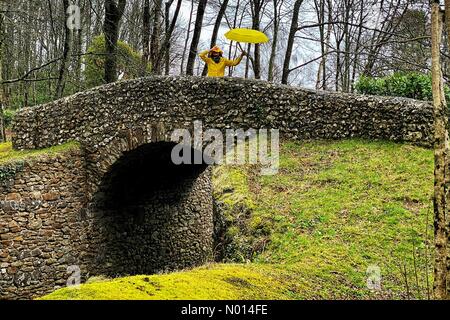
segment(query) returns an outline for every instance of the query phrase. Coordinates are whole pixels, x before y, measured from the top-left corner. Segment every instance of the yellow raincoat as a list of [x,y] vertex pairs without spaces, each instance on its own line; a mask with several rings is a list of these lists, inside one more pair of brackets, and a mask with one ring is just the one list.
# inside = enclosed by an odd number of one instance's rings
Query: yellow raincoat
[[[241,56],[234,60],[230,60],[226,58],[222,57],[221,58],[218,64],[211,58],[209,56],[208,58],[209,50],[205,51],[201,52],[199,56],[207,65],[208,69],[208,77],[224,77],[225,73],[225,69],[226,67],[237,66],[241,61],[242,60],[242,56]],[[218,47],[214,47],[213,50],[214,51],[223,53],[222,52]]]

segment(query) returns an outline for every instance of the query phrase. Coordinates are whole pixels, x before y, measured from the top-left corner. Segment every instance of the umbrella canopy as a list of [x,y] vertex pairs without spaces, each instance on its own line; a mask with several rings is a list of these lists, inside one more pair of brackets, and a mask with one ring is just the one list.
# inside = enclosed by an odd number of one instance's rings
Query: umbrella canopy
[[233,29],[229,31],[225,34],[225,37],[230,40],[238,42],[251,43],[257,44],[260,43],[265,43],[269,41],[269,39],[264,33],[257,30],[247,29],[242,28],[238,29]]

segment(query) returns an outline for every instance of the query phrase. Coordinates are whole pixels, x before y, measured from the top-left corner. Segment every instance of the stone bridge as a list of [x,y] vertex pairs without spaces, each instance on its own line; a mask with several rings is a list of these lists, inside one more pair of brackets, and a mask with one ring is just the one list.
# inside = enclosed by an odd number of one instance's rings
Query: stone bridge
[[82,280],[95,275],[113,276],[131,274],[146,274],[195,266],[212,259],[213,243],[213,202],[211,190],[211,169],[206,165],[173,165],[169,157],[174,143],[170,142],[170,135],[177,127],[192,130],[194,120],[201,120],[205,128],[228,129],[277,128],[285,139],[337,139],[354,137],[408,142],[428,146],[432,143],[432,109],[428,103],[406,99],[374,97],[314,91],[251,80],[184,77],[151,77],[106,85],[47,104],[21,110],[15,118],[13,144],[16,149],[40,149],[78,140],[79,146],[59,155],[25,159],[0,166],[1,197],[0,224],[0,298],[30,298],[44,294],[75,279],[79,270]]

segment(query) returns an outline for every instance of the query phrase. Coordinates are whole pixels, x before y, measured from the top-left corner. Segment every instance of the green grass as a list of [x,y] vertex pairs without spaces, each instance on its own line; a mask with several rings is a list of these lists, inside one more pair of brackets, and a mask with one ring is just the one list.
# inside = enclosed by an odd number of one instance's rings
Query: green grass
[[96,279],[81,286],[62,289],[44,297],[43,300],[62,299],[86,299],[101,300],[110,299],[114,300],[129,299],[143,300],[162,299],[231,299],[235,300],[244,299],[285,299],[289,283],[282,283],[282,276],[272,268],[261,266],[244,266],[232,264],[211,264],[186,272],[181,272],[159,275],[143,275],[119,278],[108,281],[100,279]]
[[79,144],[76,142],[71,142],[60,145],[47,148],[43,149],[29,150],[25,150],[21,151],[13,149],[11,142],[6,142],[4,143],[0,143],[0,165],[25,159],[45,155],[54,155],[58,153],[68,151],[74,149],[79,148]]
[[[215,198],[231,207],[237,203],[251,211],[250,229],[260,230],[261,226],[271,226],[267,243],[250,264],[213,264],[195,269],[171,274],[129,277],[86,284],[77,289],[63,288],[43,298],[48,299],[379,299],[427,298],[427,282],[432,283],[431,275],[432,231],[433,151],[405,144],[348,140],[337,142],[322,141],[308,142],[286,142],[282,144],[280,170],[277,176],[259,176],[253,167],[217,167],[214,176]],[[381,291],[373,292],[367,288],[367,268],[374,265],[381,269]],[[234,236],[239,236],[239,231],[235,230]]]

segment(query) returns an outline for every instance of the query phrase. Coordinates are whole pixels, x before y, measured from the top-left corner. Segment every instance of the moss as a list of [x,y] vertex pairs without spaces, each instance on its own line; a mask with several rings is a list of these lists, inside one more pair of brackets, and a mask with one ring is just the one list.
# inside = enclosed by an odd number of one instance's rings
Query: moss
[[[45,298],[106,299],[308,299],[383,299],[426,298],[426,282],[431,283],[432,225],[433,151],[409,145],[386,142],[370,142],[359,140],[341,141],[287,142],[282,144],[280,174],[273,176],[259,176],[252,167],[217,167],[214,173],[214,196],[221,205],[228,224],[229,256],[238,261],[247,261],[246,250],[250,247],[255,253],[252,264],[215,264],[188,271],[164,275],[128,277],[84,285],[79,289],[61,289]],[[372,265],[381,267],[382,291],[377,293],[367,289],[367,268]],[[405,284],[405,275],[410,288],[408,293]]]
[[[430,275],[426,270],[432,270],[430,257],[432,238],[426,238],[426,228],[432,234],[431,218],[426,217],[432,205],[431,198],[433,187],[433,156],[431,150],[387,142],[369,142],[358,140],[335,142],[322,141],[283,145],[282,154],[290,161],[281,162],[280,175],[272,177],[259,177],[260,196],[255,200],[261,210],[272,213],[276,217],[269,244],[264,253],[257,258],[259,262],[294,264],[298,272],[311,279],[319,279],[321,284],[317,293],[324,297],[359,298],[372,296],[365,284],[367,267],[374,264],[381,268],[383,279],[383,295],[387,298],[401,298],[406,296],[404,278],[399,266],[406,265],[409,285],[414,287],[410,295],[416,298],[426,298],[426,282]],[[293,166],[294,159],[303,165]],[[416,268],[414,264],[414,249],[416,253]]]
[[215,168],[213,181],[214,197],[216,205],[216,229],[219,224],[221,229],[216,231],[217,238],[215,247],[219,249],[215,256],[220,260],[227,262],[244,262],[251,261],[261,250],[261,243],[265,242],[266,236],[270,231],[270,225],[257,215],[254,199],[254,195],[250,189],[250,180],[253,171],[251,167],[235,167],[222,166]]
[[143,275],[120,278],[109,281],[94,281],[83,285],[78,288],[74,287],[61,289],[42,298],[46,300],[73,299],[108,299],[115,300],[119,299],[154,300],[175,299],[173,300],[193,299],[288,299],[289,285],[282,277],[276,277],[273,268],[262,266],[230,265],[217,264],[206,266],[188,271],[168,274],[147,276]]
[[79,142],[69,142],[61,145],[55,146],[49,148],[32,150],[25,150],[21,151],[13,149],[11,142],[6,142],[4,143],[0,143],[0,165],[11,163],[18,161],[24,160],[31,157],[35,157],[45,155],[53,155],[75,149],[79,148]]
[[213,185],[214,189],[214,197],[227,205],[232,206],[240,205],[249,209],[251,209],[255,206],[250,192],[247,173],[239,167],[233,167],[221,166],[215,168],[214,173]]

